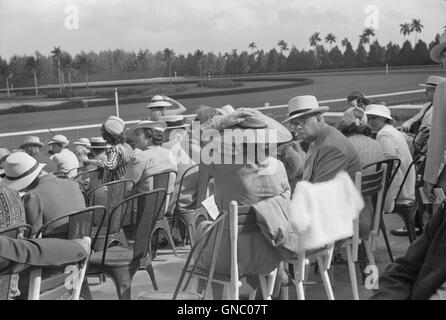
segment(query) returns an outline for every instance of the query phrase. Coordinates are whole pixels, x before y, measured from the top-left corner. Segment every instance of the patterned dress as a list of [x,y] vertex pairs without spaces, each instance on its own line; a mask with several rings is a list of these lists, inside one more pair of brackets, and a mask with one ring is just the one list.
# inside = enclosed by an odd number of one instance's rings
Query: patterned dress
[[[17,192],[11,189],[4,187],[0,187],[0,231],[14,226],[19,225],[26,223],[25,212],[24,205],[22,200]],[[8,287],[8,282],[10,281],[9,291],[8,295],[10,299],[20,295],[20,291],[18,289],[18,275],[15,274],[11,276],[0,276],[0,296],[4,296]]]
[[133,155],[133,150],[129,144],[125,143],[121,144],[115,145],[108,149],[106,153],[107,159],[99,159],[98,166],[105,169],[104,176],[104,183],[119,180],[123,178],[127,169],[129,163]]

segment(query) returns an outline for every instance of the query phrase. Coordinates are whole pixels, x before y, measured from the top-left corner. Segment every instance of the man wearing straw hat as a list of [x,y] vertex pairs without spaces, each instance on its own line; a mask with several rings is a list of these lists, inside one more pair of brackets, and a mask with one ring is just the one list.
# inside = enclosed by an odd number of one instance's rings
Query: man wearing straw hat
[[44,145],[40,140],[38,136],[26,136],[23,142],[20,146],[20,150],[21,149],[36,159],[40,163],[45,163],[46,165],[45,170],[48,172],[57,171],[57,165],[47,156],[41,152],[41,149]]
[[[62,179],[58,178],[52,174],[48,174],[43,170],[46,164],[39,163],[32,157],[24,152],[14,152],[6,160],[4,177],[0,182],[0,186],[8,187],[19,192],[25,192],[24,201],[26,216],[26,222],[33,227],[33,233],[37,232],[41,226],[52,220],[66,215],[77,210],[85,208],[85,201],[77,183],[68,179]],[[65,225],[59,223],[53,231],[59,234],[66,234]]]
[[74,178],[77,174],[77,168],[79,168],[79,162],[75,154],[67,148],[69,142],[67,138],[63,135],[55,135],[49,143],[54,154],[51,158],[56,164],[58,170],[67,173],[68,178]]
[[295,97],[288,102],[289,114],[289,118],[284,121],[284,123],[290,123],[293,130],[295,130],[299,137],[310,144],[305,163],[304,170],[303,179],[314,183],[319,182],[324,182],[334,178],[336,174],[343,170],[347,171],[353,180],[356,172],[361,171],[361,167],[359,157],[351,142],[341,133],[337,129],[326,124],[322,115],[330,108],[324,106],[319,106],[317,99],[313,96],[308,95]]
[[437,87],[441,82],[446,80],[446,78],[435,76],[429,76],[426,83],[418,84],[426,89],[425,94],[427,101],[422,107],[420,111],[401,125],[398,129],[405,133],[405,137],[412,155],[413,157],[416,150],[422,151],[427,148],[427,140],[429,137],[432,119],[433,103],[434,95]]

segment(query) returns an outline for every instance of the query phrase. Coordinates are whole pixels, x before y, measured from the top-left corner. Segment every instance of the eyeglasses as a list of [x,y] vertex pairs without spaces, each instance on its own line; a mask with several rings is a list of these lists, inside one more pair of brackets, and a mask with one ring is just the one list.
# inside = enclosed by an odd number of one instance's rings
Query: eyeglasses
[[301,127],[301,128],[305,126],[306,125],[308,120],[312,118],[313,117],[308,117],[310,118],[299,119],[293,120],[292,119],[290,123],[292,127],[298,128]]

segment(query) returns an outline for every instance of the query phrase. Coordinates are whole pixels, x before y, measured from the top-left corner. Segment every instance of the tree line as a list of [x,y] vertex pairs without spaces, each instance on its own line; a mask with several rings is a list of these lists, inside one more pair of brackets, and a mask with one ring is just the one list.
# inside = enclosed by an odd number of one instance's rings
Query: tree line
[[[358,46],[354,49],[349,39],[344,37],[338,44],[338,39],[332,32],[321,38],[320,32],[316,32],[309,37],[310,50],[298,49],[294,46],[290,48],[285,40],[278,41],[277,46],[267,51],[258,48],[255,42],[250,42],[245,50],[240,52],[236,49],[223,53],[205,52],[201,50],[185,54],[176,54],[174,50],[167,48],[162,51],[153,52],[141,49],[137,52],[120,49],[95,52],[81,52],[73,56],[68,52],[56,47],[46,56],[37,51],[33,56],[14,55],[7,61],[0,57],[0,86],[34,86],[38,95],[38,84],[60,83],[60,90],[71,89],[71,82],[88,81],[114,80],[135,78],[189,76],[210,77],[222,75],[285,72],[325,69],[359,68],[391,66],[402,66],[436,64],[429,58],[429,51],[439,40],[439,33],[429,44],[417,38],[423,27],[418,19],[413,19],[412,23],[404,23],[400,25],[400,32],[404,38],[402,45],[390,42],[384,46],[380,44],[373,29],[367,28],[360,34]],[[414,47],[408,38],[414,32]]]

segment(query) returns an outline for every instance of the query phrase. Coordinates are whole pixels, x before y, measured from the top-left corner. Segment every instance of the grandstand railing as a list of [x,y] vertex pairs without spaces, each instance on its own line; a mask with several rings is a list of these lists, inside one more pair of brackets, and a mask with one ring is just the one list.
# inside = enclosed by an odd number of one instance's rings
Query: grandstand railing
[[[11,149],[19,147],[25,136],[31,135],[38,136],[43,143],[47,144],[54,134],[64,134],[72,142],[82,137],[91,137],[100,135],[98,128],[102,127],[102,123],[98,124],[94,124],[77,126],[53,128],[25,131],[2,133],[0,133],[0,146]],[[418,90],[407,91],[370,95],[366,97],[369,99],[377,99],[386,97],[405,96],[405,99],[394,100],[407,102],[408,100],[415,99],[416,96],[425,91],[423,88]],[[271,106],[267,103],[262,107],[256,107],[256,109],[260,110],[281,120],[287,114],[286,105],[287,104]],[[345,97],[337,99],[324,100],[318,101],[321,105],[341,103],[346,101]],[[333,119],[339,118],[342,114],[342,112],[328,112],[324,115]],[[130,121],[126,121],[126,125],[131,125],[136,123],[140,120],[134,120]],[[286,109],[280,114],[276,111],[280,109]]]

